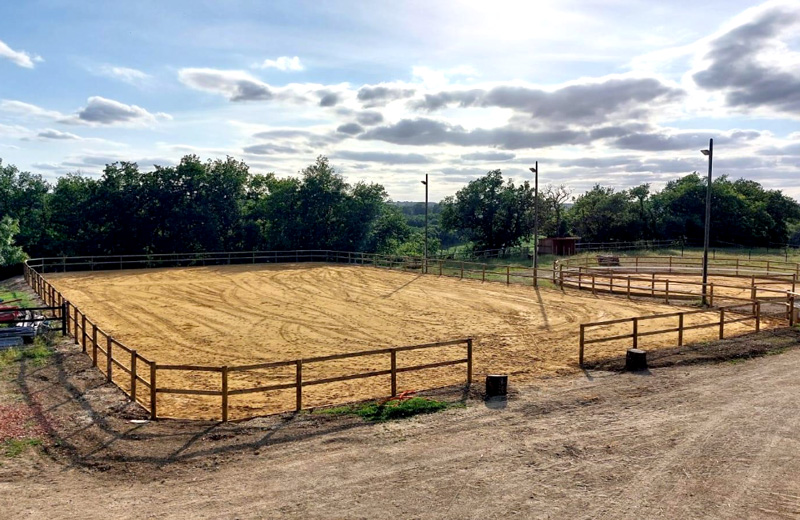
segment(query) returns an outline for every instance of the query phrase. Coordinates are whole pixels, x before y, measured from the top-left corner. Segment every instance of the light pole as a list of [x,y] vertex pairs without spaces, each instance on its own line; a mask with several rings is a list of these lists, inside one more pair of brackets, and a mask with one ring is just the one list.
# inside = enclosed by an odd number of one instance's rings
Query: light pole
[[538,286],[537,274],[538,260],[538,161],[536,161],[534,167],[529,168],[535,175],[534,213],[534,240],[533,263],[533,285]]
[[705,216],[704,241],[703,263],[702,282],[702,305],[706,306],[708,302],[707,295],[708,265],[708,257],[710,233],[711,203],[712,177],[713,143],[713,139],[709,139],[709,149],[700,150],[702,154],[708,157],[708,173],[706,199]]
[[428,179],[428,174],[425,174],[425,181],[421,181],[425,186],[425,223],[424,246],[423,269],[423,273],[427,273],[427,269],[428,265],[427,261],[428,251],[428,186],[429,188]]

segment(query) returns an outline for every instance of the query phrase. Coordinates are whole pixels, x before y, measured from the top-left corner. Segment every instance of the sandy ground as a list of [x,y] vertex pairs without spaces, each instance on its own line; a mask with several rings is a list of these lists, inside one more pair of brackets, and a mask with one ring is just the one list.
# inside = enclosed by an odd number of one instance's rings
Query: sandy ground
[[[522,381],[577,371],[578,324],[646,314],[676,312],[675,307],[620,298],[605,298],[581,292],[445,278],[371,268],[318,264],[278,264],[51,274],[47,278],[73,303],[124,344],[160,364],[239,365],[475,337],[475,378],[488,373],[507,373]],[[389,376],[304,387],[304,406],[315,406],[389,395]],[[294,409],[294,389],[230,397],[231,419]],[[220,397],[159,394],[159,411],[165,416],[216,418],[220,416]],[[389,355],[304,365],[304,380],[389,368]],[[465,365],[400,374],[397,387],[414,390],[464,382]],[[159,387],[219,390],[220,374],[159,371]],[[231,374],[230,389],[247,388],[294,381],[294,367]],[[464,346],[398,354],[398,367],[465,357]],[[587,360],[616,357],[630,346],[630,339],[587,346]],[[676,340],[674,334],[643,337],[640,347],[672,346]],[[587,332],[587,337],[631,333],[630,323]],[[711,328],[686,332],[685,342],[715,338],[718,330]],[[639,332],[677,326],[676,318],[642,323]],[[714,313],[687,318],[686,325],[717,320]],[[728,325],[728,334],[752,330],[752,323]],[[146,389],[140,386],[139,400],[147,401]]]
[[0,511],[8,519],[207,518],[414,518],[435,519],[534,518],[687,519],[792,518],[800,517],[800,479],[796,465],[800,455],[799,334],[787,330],[721,342],[708,352],[712,355],[758,349],[763,357],[712,364],[657,368],[646,374],[615,374],[595,371],[552,379],[539,386],[516,386],[508,401],[467,400],[465,408],[379,425],[309,414],[227,425],[166,421],[137,425],[118,418],[111,404],[123,400],[120,392],[104,382],[73,345],[62,349],[52,362],[40,368],[24,364],[15,372],[0,372],[0,403],[14,398],[32,406],[52,433],[45,454],[34,449],[14,459],[0,457]]

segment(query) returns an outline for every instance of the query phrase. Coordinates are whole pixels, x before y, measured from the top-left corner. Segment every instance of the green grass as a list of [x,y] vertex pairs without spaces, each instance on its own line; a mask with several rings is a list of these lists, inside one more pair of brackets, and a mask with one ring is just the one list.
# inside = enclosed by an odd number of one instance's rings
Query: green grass
[[27,449],[31,447],[40,446],[43,442],[38,439],[12,439],[3,442],[3,452],[5,456],[11,458],[16,457],[23,453]]
[[433,413],[455,406],[443,401],[418,397],[400,401],[391,401],[382,404],[374,402],[368,403],[335,407],[317,410],[315,413],[330,415],[356,415],[370,422],[382,422],[411,417],[416,415]]
[[44,336],[39,336],[34,339],[34,343],[29,346],[18,348],[10,348],[0,352],[0,369],[1,369],[13,363],[25,360],[29,360],[35,366],[40,366],[53,354],[48,340]]
[[[29,307],[33,306],[33,301],[31,297],[27,292],[21,291],[11,291],[4,287],[0,286],[0,297],[4,302],[17,299],[21,299],[21,301],[10,304],[20,307]],[[0,305],[4,305],[2,302]]]

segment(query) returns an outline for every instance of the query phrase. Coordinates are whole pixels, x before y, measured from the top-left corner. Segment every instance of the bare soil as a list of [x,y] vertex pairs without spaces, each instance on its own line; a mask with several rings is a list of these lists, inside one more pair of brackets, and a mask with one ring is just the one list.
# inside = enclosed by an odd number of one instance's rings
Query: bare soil
[[[160,364],[238,365],[287,360],[470,337],[475,337],[475,374],[508,373],[520,382],[577,372],[578,323],[676,311],[675,307],[649,302],[597,296],[584,292],[444,278],[371,268],[321,264],[273,265],[246,265],[54,274],[46,276],[68,299],[122,343]],[[303,401],[309,407],[388,395],[389,376],[308,387]],[[229,399],[232,419],[294,409],[294,389],[236,396]],[[159,394],[160,415],[214,419],[220,416],[219,397]],[[390,368],[388,354],[306,365],[303,377],[308,380]],[[415,390],[464,382],[464,365],[400,374],[399,390]],[[230,390],[294,382],[294,367],[230,374]],[[159,371],[159,387],[220,390],[219,374]],[[463,346],[401,353],[398,357],[399,368],[464,357]],[[630,340],[590,345],[587,360],[615,359],[630,346]],[[644,337],[639,346],[650,349],[674,345],[676,337],[670,334]],[[685,342],[708,340],[718,335],[715,327],[686,332]],[[642,322],[640,332],[677,326],[677,318]],[[630,322],[591,332],[597,337],[631,333]],[[688,317],[686,326],[712,322],[718,318],[714,313]],[[727,335],[753,330],[750,322],[726,325]],[[139,400],[146,400],[146,389],[140,387]]]
[[47,431],[43,448],[32,448],[17,458],[0,458],[0,507],[4,518],[428,518],[795,518],[800,517],[800,476],[796,470],[800,449],[800,411],[796,397],[800,391],[800,333],[783,329],[663,353],[660,363],[673,365],[636,374],[596,370],[521,385],[513,376],[509,399],[483,401],[479,384],[468,394],[443,390],[436,396],[465,404],[438,414],[375,425],[350,417],[334,417],[313,413],[290,414],[226,425],[196,421],[136,421],[137,407],[127,404],[123,394],[100,375],[74,345],[62,343],[46,364],[16,363],[0,371],[0,404],[21,403],[33,410],[38,426]]

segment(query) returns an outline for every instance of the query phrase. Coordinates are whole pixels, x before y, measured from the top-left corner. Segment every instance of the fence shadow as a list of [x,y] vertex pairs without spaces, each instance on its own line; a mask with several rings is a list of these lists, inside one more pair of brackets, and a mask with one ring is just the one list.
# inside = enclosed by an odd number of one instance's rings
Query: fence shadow
[[[728,339],[700,342],[679,347],[663,348],[657,348],[647,351],[648,367],[653,368],[660,368],[684,364],[693,364],[726,361],[751,358],[778,353],[789,348],[796,348],[800,346],[800,336],[792,328],[785,327],[738,335]],[[606,371],[624,371],[625,367],[626,356],[623,352],[621,355],[596,361],[589,360],[584,363],[583,372],[589,378],[591,370]]]
[[[46,433],[45,451],[55,459],[64,462],[68,467],[104,471],[129,471],[137,465],[164,469],[181,464],[205,464],[210,460],[223,456],[234,457],[317,436],[333,435],[357,429],[367,428],[372,425],[355,416],[333,416],[311,412],[289,413],[227,423],[190,420],[131,421],[130,417],[139,416],[125,394],[92,367],[87,357],[73,347],[61,345],[46,364],[37,366],[27,361],[21,361],[16,381],[25,403],[30,406],[36,421]],[[452,387],[432,391],[437,397],[455,402],[466,402],[470,391],[463,387]]]

